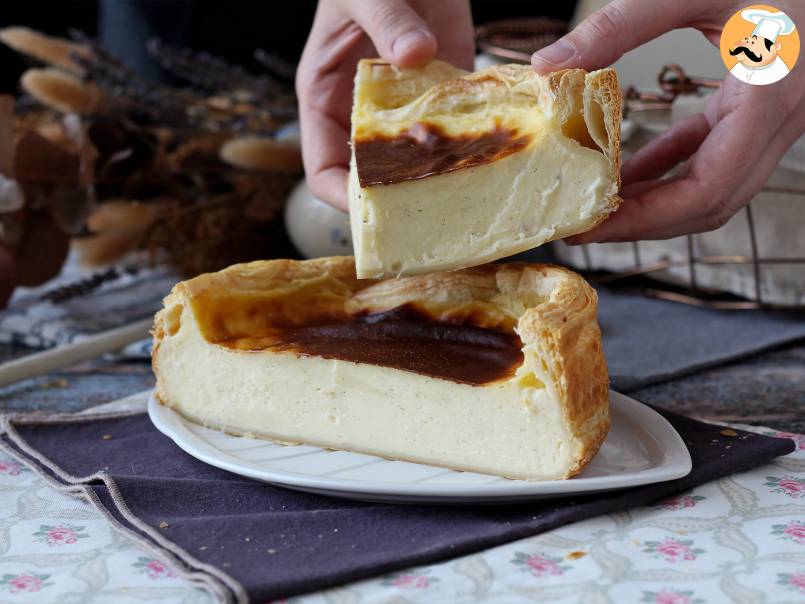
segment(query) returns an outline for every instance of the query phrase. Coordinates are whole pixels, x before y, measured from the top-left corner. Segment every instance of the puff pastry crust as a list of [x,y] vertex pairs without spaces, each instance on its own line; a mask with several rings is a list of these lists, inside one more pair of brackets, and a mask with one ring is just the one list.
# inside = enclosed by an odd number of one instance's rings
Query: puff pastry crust
[[621,96],[615,71],[610,68],[589,73],[580,69],[564,70],[542,77],[525,65],[498,65],[470,74],[438,60],[416,70],[402,70],[376,58],[359,62],[352,115],[352,157],[349,186],[350,211],[358,274],[361,278],[395,276],[459,268],[480,264],[596,227],[620,204],[620,132]]
[[[157,399],[194,421],[233,433],[363,452],[393,458],[526,479],[557,479],[575,476],[597,452],[609,429],[608,378],[596,316],[597,294],[579,275],[555,266],[532,264],[500,264],[385,281],[357,280],[352,257],[331,257],[304,261],[278,260],[241,264],[177,284],[155,317],[153,356]],[[472,386],[391,368],[267,349],[245,351],[226,345],[239,338],[260,336],[286,326],[386,311],[413,304],[441,323],[463,323],[518,335],[524,359],[514,375],[496,383]]]

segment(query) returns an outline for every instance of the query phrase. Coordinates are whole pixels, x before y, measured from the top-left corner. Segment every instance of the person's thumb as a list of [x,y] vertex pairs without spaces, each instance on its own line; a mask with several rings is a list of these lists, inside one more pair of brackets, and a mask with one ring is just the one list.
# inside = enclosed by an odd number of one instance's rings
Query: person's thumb
[[437,51],[437,40],[425,21],[403,0],[344,0],[343,5],[348,15],[362,27],[372,41],[380,56],[398,67],[414,67],[422,65],[434,57]]
[[707,2],[696,3],[680,1],[656,2],[641,0],[614,0],[585,19],[569,33],[556,42],[532,54],[532,66],[538,73],[547,73],[560,69],[578,67],[591,70],[608,66],[616,61],[626,52],[666,32],[693,22],[702,10],[693,4],[703,5]]

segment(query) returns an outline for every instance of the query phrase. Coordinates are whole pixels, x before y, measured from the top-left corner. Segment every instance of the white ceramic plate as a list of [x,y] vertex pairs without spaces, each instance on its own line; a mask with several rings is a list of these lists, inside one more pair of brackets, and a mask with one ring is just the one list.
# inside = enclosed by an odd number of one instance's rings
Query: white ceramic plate
[[351,499],[405,503],[497,504],[606,491],[675,479],[687,475],[692,468],[689,452],[677,432],[663,417],[647,406],[618,393],[610,391],[612,422],[610,433],[596,456],[580,475],[570,480],[533,482],[500,478],[494,476],[386,459],[374,456],[302,445],[286,446],[263,440],[233,436],[197,425],[150,398],[148,412],[155,426],[189,454],[211,465],[241,475],[292,489]]

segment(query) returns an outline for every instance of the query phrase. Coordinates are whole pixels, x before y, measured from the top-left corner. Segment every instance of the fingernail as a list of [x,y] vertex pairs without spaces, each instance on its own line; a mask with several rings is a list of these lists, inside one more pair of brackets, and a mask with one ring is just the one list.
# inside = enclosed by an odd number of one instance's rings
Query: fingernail
[[560,40],[555,43],[538,51],[533,55],[532,59],[536,59],[552,65],[560,65],[572,57],[575,53],[574,47],[568,42],[564,40]]
[[393,41],[391,49],[393,54],[397,57],[406,54],[415,48],[429,41],[431,36],[428,32],[421,30],[413,30],[402,34]]

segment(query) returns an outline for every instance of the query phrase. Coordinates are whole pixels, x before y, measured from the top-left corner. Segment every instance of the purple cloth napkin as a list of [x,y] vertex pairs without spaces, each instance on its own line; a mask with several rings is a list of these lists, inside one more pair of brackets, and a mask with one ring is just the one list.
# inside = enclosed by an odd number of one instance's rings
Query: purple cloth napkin
[[12,419],[4,443],[63,484],[84,482],[113,517],[138,534],[154,542],[187,571],[210,572],[227,592],[228,600],[260,602],[305,593],[415,565],[436,562],[542,532],[583,519],[649,503],[707,481],[756,466],[793,450],[793,442],[739,431],[733,432],[658,409],[675,427],[689,447],[693,460],[693,472],[678,480],[616,492],[498,507],[436,507],[362,503],[300,493],[250,480],[207,465],[186,454],[153,427],[146,414],[107,418],[62,420]]

